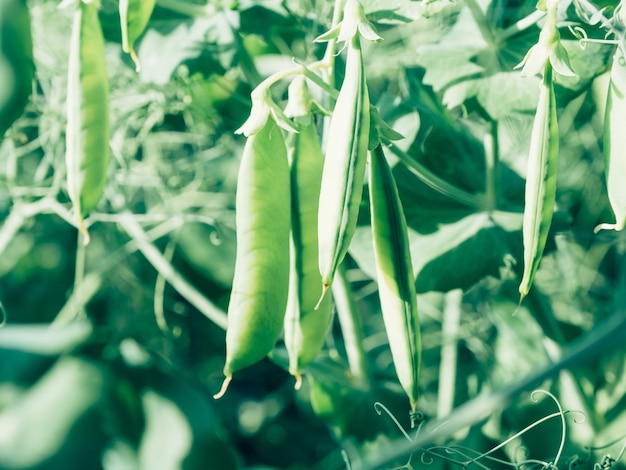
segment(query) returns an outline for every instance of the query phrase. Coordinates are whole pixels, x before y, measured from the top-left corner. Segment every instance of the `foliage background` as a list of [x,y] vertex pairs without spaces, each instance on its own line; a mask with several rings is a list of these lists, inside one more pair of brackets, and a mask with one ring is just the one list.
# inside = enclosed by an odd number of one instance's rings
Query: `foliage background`
[[[224,333],[219,323],[227,306],[234,265],[234,194],[243,138],[233,135],[250,110],[249,93],[265,76],[292,65],[292,57],[308,63],[324,53],[312,40],[328,28],[333,5],[328,1],[159,2],[139,44],[140,74],[121,50],[117,1],[102,0],[100,18],[107,43],[107,62],[111,88],[112,159],[107,190],[98,210],[88,219],[92,241],[87,248],[78,243],[64,186],[64,109],[71,8],[59,9],[56,1],[29,1],[37,79],[24,114],[7,132],[0,148],[0,299],[8,322],[0,332],[0,468],[303,468],[320,469],[345,468],[343,448],[353,466],[392,452],[402,433],[385,414],[379,416],[373,402],[382,402],[408,431],[408,406],[396,381],[377,302],[366,201],[348,264],[372,387],[361,391],[349,381],[342,328],[335,320],[324,355],[311,367],[303,389],[295,393],[279,345],[274,357],[240,373],[221,402],[211,398],[222,380]],[[449,415],[454,429],[455,408],[484,393],[501,389],[559,359],[564,348],[613,315],[624,315],[624,234],[592,232],[596,225],[612,218],[604,186],[601,137],[611,45],[589,44],[585,51],[565,27],[561,32],[578,78],[559,78],[557,93],[561,146],[556,213],[547,250],[529,298],[518,308],[517,287],[521,270],[521,221],[528,141],[538,94],[536,78],[522,79],[514,68],[536,41],[539,30],[533,1],[474,2],[371,0],[363,4],[385,40],[366,50],[366,68],[371,98],[385,120],[406,137],[397,143],[394,169],[408,221],[417,278],[424,345],[421,408],[427,421]],[[591,359],[533,386],[551,390],[565,409],[585,412],[584,423],[567,419],[565,445],[558,468],[593,468],[620,454],[626,429],[624,343],[614,349],[587,351]],[[458,427],[443,444],[464,446],[456,453],[414,454],[413,467],[447,468],[487,450],[557,409],[553,400],[531,401],[530,389],[471,428]],[[503,461],[481,459],[486,468],[509,468],[505,463],[537,458],[552,463],[559,451],[562,424],[553,418],[492,454]],[[563,0],[562,21],[578,21],[572,4]],[[431,189],[433,178],[453,185],[449,195]],[[586,26],[589,37],[604,37],[602,28]],[[615,442],[613,446],[591,451],[586,448]],[[342,57],[337,57],[340,81]]]

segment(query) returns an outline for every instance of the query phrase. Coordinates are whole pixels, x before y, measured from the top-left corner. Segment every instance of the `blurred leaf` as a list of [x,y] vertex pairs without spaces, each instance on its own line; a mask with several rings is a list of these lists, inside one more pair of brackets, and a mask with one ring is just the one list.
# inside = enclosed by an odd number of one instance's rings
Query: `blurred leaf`
[[146,417],[146,426],[139,451],[139,455],[142,468],[180,468],[191,447],[192,431],[188,422],[182,412],[173,402],[150,390],[145,390],[142,395],[142,399]]
[[178,247],[182,256],[191,266],[205,277],[223,288],[231,288],[234,272],[234,265],[236,246],[235,231],[221,224],[219,229],[200,223],[186,223],[180,230],[178,238]]
[[[562,40],[563,45],[567,51],[573,71],[577,74],[573,77],[557,75],[556,79],[556,83],[562,87],[560,91],[557,87],[557,100],[564,102],[571,100],[579,93],[588,87],[592,80],[608,70],[608,63],[613,53],[613,49],[605,44],[599,44],[591,42],[587,43],[585,49],[581,48],[579,40]],[[567,93],[563,93],[563,88],[567,89]]]
[[187,470],[205,470],[209,468],[217,470],[233,470],[237,468],[233,448],[224,438],[223,430],[216,414],[213,409],[213,398],[177,375],[163,373],[156,369],[140,369],[135,372],[143,385],[140,395],[146,424],[138,452],[142,468],[183,468]]
[[68,351],[83,343],[88,339],[92,332],[92,325],[86,322],[74,322],[61,327],[51,327],[48,325],[15,325],[11,324],[0,328],[0,349],[13,349],[46,355],[57,355]]
[[[233,32],[228,23],[220,13],[211,18],[198,18],[191,20],[175,22],[171,30],[159,30],[155,28],[148,29],[141,40],[137,54],[142,66],[140,75],[143,80],[163,85],[169,81],[177,67],[186,60],[200,56],[207,46],[207,41],[214,40],[213,46],[219,50],[234,42]],[[234,51],[231,46],[231,56],[224,56],[222,67],[228,67]]]
[[403,397],[404,410],[399,409],[397,397],[390,390],[383,388],[379,382],[374,390],[360,389],[350,375],[348,369],[338,362],[325,357],[308,366],[307,373],[311,405],[315,414],[334,430],[336,436],[342,439],[356,439],[360,441],[371,440],[380,433],[391,434],[398,434],[398,429],[391,426],[387,416],[382,417],[376,413],[374,405],[377,401],[384,403],[396,413],[400,422],[407,423],[410,408],[407,400]]
[[443,102],[449,109],[463,104],[465,100],[475,97],[492,119],[499,120],[514,112],[531,113],[536,109],[539,93],[538,80],[521,77],[518,71],[511,72],[500,72],[488,77],[472,80],[462,81],[447,88],[443,96]]
[[[501,268],[506,267],[506,258],[510,253],[506,231],[487,213],[475,213],[452,223],[440,224],[437,232],[423,235],[409,228],[409,237],[418,293],[433,291],[447,291],[457,288],[468,288],[487,276],[499,276]],[[350,251],[362,270],[375,279],[375,265],[372,246],[371,231],[370,227],[359,227],[354,236]]]
[[95,363],[76,357],[67,356],[62,358],[31,388],[0,413],[0,467],[7,469],[20,468],[56,468],[88,468],[94,464],[94,458],[99,459],[99,454],[93,452],[94,446],[98,446],[102,438],[101,432],[93,420],[95,407],[102,397],[106,372]]

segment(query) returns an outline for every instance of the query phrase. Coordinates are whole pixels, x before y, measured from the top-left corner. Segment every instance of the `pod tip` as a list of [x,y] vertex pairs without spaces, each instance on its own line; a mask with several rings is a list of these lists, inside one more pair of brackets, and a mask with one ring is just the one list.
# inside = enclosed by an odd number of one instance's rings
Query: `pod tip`
[[294,387],[295,390],[300,390],[302,385],[303,380],[302,379],[302,375],[298,373],[296,373],[295,376],[296,381]]
[[611,224],[607,223],[603,223],[598,225],[594,228],[594,233],[596,234],[600,232],[602,230],[612,230],[619,231],[623,230],[624,226],[623,224],[617,224],[619,223]]
[[216,400],[222,398],[225,394],[227,390],[232,379],[232,376],[228,375],[230,376],[226,376],[222,384],[220,391],[212,397]]
[[135,65],[135,69],[136,73],[140,73],[141,71],[140,61],[139,60],[134,49],[131,48],[129,52],[130,56],[132,60]]
[[314,310],[318,310],[328,290],[329,286],[328,284],[323,284],[322,287],[322,292],[320,297],[317,303],[314,308]]
[[87,246],[90,242],[90,238],[89,233],[83,219],[81,218],[78,222],[78,227],[79,231],[82,236],[82,242],[84,246]]

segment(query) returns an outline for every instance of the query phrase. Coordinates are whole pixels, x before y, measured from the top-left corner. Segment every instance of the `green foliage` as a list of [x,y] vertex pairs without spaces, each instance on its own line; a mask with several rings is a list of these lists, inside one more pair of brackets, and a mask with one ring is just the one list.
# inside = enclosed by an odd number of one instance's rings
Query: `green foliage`
[[[142,16],[124,41],[118,0],[101,0],[97,20],[103,32],[109,88],[110,164],[103,196],[84,221],[92,240],[87,247],[79,243],[66,178],[67,96],[71,22],[79,1],[6,0],[0,3],[0,321],[0,467],[8,469],[87,468],[317,469],[450,468],[625,468],[626,366],[624,362],[625,242],[623,231],[593,232],[597,225],[612,226],[614,209],[607,195],[604,170],[606,148],[622,149],[619,132],[604,132],[610,71],[623,54],[624,13],[617,1],[560,0],[554,26],[545,27],[547,2],[471,0],[365,0],[349,4],[358,21],[338,26],[344,3],[311,0],[249,1],[157,0],[152,12],[127,9]],[[368,186],[354,188],[358,223],[332,290],[335,315],[321,353],[303,369],[302,389],[294,392],[287,349],[280,338],[268,358],[236,373],[227,394],[218,403],[212,398],[223,378],[227,314],[236,262],[235,196],[245,137],[234,133],[242,127],[253,134],[255,118],[272,116],[290,137],[306,123],[327,149],[330,115],[347,73],[344,40],[357,34],[380,42],[361,41],[363,85],[371,103],[371,125],[361,130],[362,143],[384,145],[404,214],[418,300],[422,348],[417,413],[413,413],[396,373],[380,306],[371,225]],[[524,268],[522,234],[525,186],[532,128],[540,92],[537,63],[555,65],[555,93],[560,145],[554,210],[544,252],[528,295],[520,305],[518,289]],[[295,76],[307,81],[312,99],[303,117],[285,113],[288,86]],[[610,191],[620,191],[619,176],[612,175]],[[140,72],[124,49],[135,52]]]

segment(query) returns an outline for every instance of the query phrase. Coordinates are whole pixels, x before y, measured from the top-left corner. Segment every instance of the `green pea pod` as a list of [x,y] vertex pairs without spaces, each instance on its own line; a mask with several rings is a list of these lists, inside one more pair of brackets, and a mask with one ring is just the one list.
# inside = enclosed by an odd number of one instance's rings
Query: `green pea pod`
[[[318,242],[317,238],[318,210],[323,161],[323,154],[314,123],[310,121],[298,134],[292,134],[288,147],[289,159],[291,163],[291,200],[292,208],[290,288],[285,319],[284,339],[289,358],[289,372],[297,378],[296,389],[300,387],[302,369],[316,357],[322,348],[329,328],[332,316],[332,307],[329,296],[325,297],[316,310],[316,304],[321,294],[321,277],[318,267]],[[305,82],[296,78],[290,87],[290,103],[304,93],[300,88],[306,89]]]
[[119,0],[119,12],[122,37],[122,48],[124,52],[129,54],[135,65],[137,73],[141,69],[139,60],[134,49],[134,44],[144,31],[153,12],[156,0]]
[[109,137],[110,133],[109,116],[109,94],[105,55],[105,46],[95,2],[79,2],[74,18],[70,47],[68,78],[66,147],[67,185],[69,196],[74,206],[75,216],[88,244],[89,238],[83,220],[86,215],[96,207],[102,196],[106,183],[109,160]]
[[0,78],[0,129],[0,140],[6,131],[22,113],[28,101],[32,88],[32,82],[34,71],[34,65],[32,55],[32,42],[29,11],[24,0],[2,0],[0,4]]
[[355,230],[362,195],[369,135],[370,119],[370,108],[359,37],[356,33],[347,44],[347,53],[345,77],[337,99],[329,127],[328,144],[324,165],[320,196],[318,233],[319,245],[319,268],[322,276],[323,292],[331,285],[336,269],[344,258]]
[[539,101],[532,129],[525,192],[525,206],[523,222],[524,268],[522,279],[519,287],[520,303],[528,293],[543,254],[552,219],[556,194],[557,172],[559,145],[559,137],[552,67],[551,63],[546,61],[540,92]]
[[419,397],[419,372],[421,357],[421,341],[414,273],[411,258],[406,221],[393,175],[386,160],[382,146],[378,145],[370,154],[369,179],[370,209],[379,294],[383,318],[395,368],[401,384],[409,399],[412,412],[416,411],[416,403]]
[[607,99],[604,126],[604,147],[605,175],[609,200],[616,219],[615,224],[601,224],[597,229],[608,229],[623,230],[626,225],[626,187],[624,183],[626,176],[626,147],[622,133],[626,122],[626,61],[622,47],[618,47],[615,53],[611,69],[610,82]]
[[214,398],[220,398],[225,392],[234,372],[260,361],[271,351],[282,331],[288,295],[290,260],[289,238],[291,218],[290,195],[290,175],[284,138],[272,117],[268,117],[267,122],[259,131],[249,137],[245,145],[238,175],[236,201],[237,251],[232,291],[228,311],[228,321],[226,337],[226,362],[224,368],[225,380],[221,390]]

